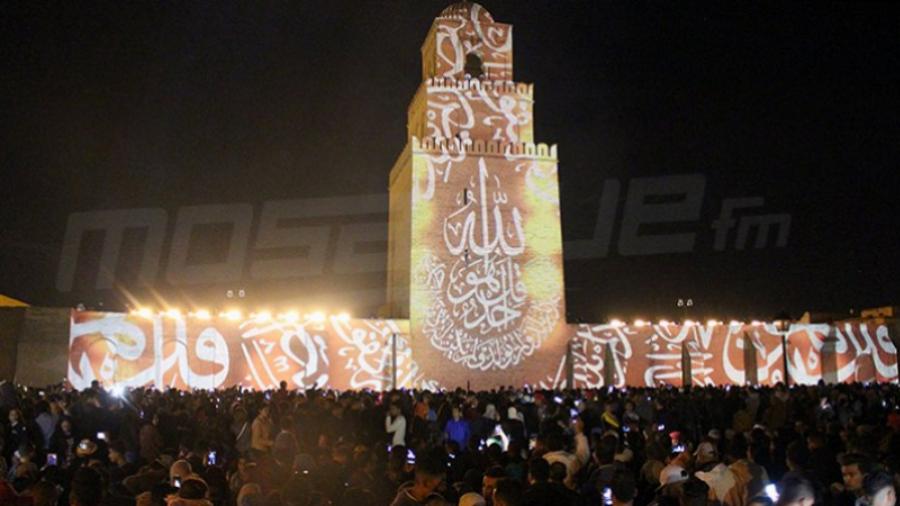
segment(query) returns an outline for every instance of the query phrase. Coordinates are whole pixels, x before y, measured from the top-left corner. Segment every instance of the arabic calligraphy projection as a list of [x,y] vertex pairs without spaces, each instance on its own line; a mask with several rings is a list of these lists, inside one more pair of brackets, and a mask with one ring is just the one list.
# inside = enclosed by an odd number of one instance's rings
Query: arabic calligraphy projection
[[[772,385],[785,380],[782,335],[771,325],[724,325],[708,326],[650,325],[638,327],[631,326],[578,324],[570,327],[572,338],[573,382],[576,387],[680,385],[689,371],[692,385],[741,385],[749,383]],[[826,370],[830,368],[835,372],[833,381],[896,381],[898,376],[896,347],[890,337],[887,326],[870,323],[836,325],[792,325],[787,336],[788,363],[790,382],[798,384],[814,384],[826,378]],[[562,386],[560,382],[551,382],[547,386]],[[834,345],[830,350],[826,345],[829,341]]]
[[184,389],[240,386],[257,389],[277,388],[280,381],[286,381],[291,388],[387,389],[391,386],[391,339],[397,338],[397,386],[437,388],[437,383],[428,380],[413,359],[407,338],[407,321],[328,318],[324,323],[311,323],[248,319],[234,322],[225,320],[207,321],[190,318],[154,316],[150,318],[117,313],[81,312],[73,311],[71,319],[68,380],[76,388],[87,388],[94,379],[105,385],[172,387]]
[[430,78],[423,83],[412,102],[409,128],[410,134],[419,138],[458,139],[464,142],[476,140],[510,142],[533,142],[533,86],[521,83],[470,80],[458,81],[448,78]]
[[496,23],[490,13],[479,4],[470,2],[459,2],[446,7],[435,20],[422,48],[423,60],[423,79],[433,76],[450,77],[461,79],[468,75],[474,78],[503,81],[512,80],[512,25]]
[[486,153],[473,145],[417,142],[414,138],[413,214],[412,296],[411,328],[416,357],[427,356],[430,350],[416,343],[419,335],[445,358],[470,370],[504,370],[518,365],[531,356],[562,326],[563,304],[561,244],[555,161],[524,155]]
[[512,81],[512,26],[496,22],[484,8],[468,1],[450,5],[436,18],[422,48],[423,81],[411,103],[408,114],[408,144],[391,172],[388,305],[394,314],[409,317],[413,353],[419,363],[438,374],[442,384],[494,386],[499,381],[536,383],[546,376],[546,359],[557,363],[565,351],[564,300],[556,148],[533,143],[533,86]]

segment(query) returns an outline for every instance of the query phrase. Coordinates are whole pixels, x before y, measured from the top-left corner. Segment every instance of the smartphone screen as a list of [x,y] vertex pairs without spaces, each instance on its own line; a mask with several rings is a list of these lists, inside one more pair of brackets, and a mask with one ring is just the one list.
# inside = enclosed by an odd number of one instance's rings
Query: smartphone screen
[[612,491],[610,487],[605,487],[603,490],[603,501],[604,505],[609,506],[611,506],[613,503]]
[[208,466],[212,466],[216,465],[216,452],[214,451],[209,451],[207,457],[207,464]]
[[96,438],[99,440],[106,441],[107,439],[107,434],[104,432],[99,432],[96,434]]
[[48,453],[47,456],[47,465],[50,466],[54,466],[58,465],[58,458],[56,453]]

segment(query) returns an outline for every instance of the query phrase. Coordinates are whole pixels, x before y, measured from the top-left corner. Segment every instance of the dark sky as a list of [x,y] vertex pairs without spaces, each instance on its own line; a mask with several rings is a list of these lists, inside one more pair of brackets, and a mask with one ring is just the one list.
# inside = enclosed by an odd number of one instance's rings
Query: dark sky
[[[618,180],[622,186],[609,256],[566,261],[568,307],[571,319],[603,320],[612,316],[677,317],[676,298],[693,297],[698,317],[768,317],[779,311],[836,310],[900,303],[899,245],[896,204],[900,187],[900,8],[890,4],[756,2],[755,3],[485,1],[497,22],[513,23],[516,80],[535,83],[535,139],[559,144],[563,229],[565,241],[591,238],[605,180]],[[38,304],[119,303],[121,293],[92,292],[89,272],[83,288],[65,294],[54,285],[68,215],[77,211],[150,207],[174,212],[182,206],[247,202],[257,207],[267,200],[385,193],[388,172],[404,143],[407,104],[421,80],[419,46],[444,1],[386,1],[6,3],[0,19],[0,292]],[[615,249],[625,193],[632,178],[697,173],[707,178],[700,219],[644,229],[646,233],[696,232],[694,252],[624,257]],[[763,212],[791,214],[792,225],[787,247],[714,251],[712,228],[724,197],[765,197]],[[380,287],[385,276],[345,277],[328,275],[269,286],[246,281],[258,301],[313,296],[324,285]],[[172,288],[162,282],[153,288],[166,295],[214,305],[223,286]],[[350,301],[345,306],[362,313],[371,309]],[[145,293],[149,287],[125,285],[130,292]]]

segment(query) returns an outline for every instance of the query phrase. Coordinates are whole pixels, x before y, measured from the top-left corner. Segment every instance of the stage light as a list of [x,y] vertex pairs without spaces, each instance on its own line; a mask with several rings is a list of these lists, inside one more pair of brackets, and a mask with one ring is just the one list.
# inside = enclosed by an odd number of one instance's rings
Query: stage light
[[311,321],[315,323],[321,323],[325,321],[325,314],[319,311],[317,311],[307,315],[307,318]]
[[141,316],[141,317],[148,318],[152,317],[153,313],[151,309],[146,307],[141,307],[141,308],[137,310],[137,314]]
[[342,322],[346,322],[350,320],[350,315],[346,312],[342,312],[337,315],[337,319]]
[[644,320],[640,319],[636,319],[633,324],[636,327],[640,328],[645,326],[646,324],[646,322]]
[[719,323],[715,320],[711,320],[713,319],[707,321],[707,326],[712,327],[716,326]]
[[271,320],[272,316],[271,312],[267,311],[261,311],[254,316],[255,320],[261,322],[266,322]]
[[742,326],[743,324],[743,323],[736,320],[731,320],[729,324],[729,325],[733,327]]
[[228,311],[224,314],[226,318],[232,321],[236,321],[240,319],[241,319],[241,313],[239,310],[233,309]]
[[299,313],[296,311],[291,310],[284,314],[284,320],[290,323],[296,323],[299,319]]
[[202,309],[193,314],[195,315],[194,316],[199,319],[204,320],[208,320],[212,317],[209,311],[204,309]]
[[692,320],[688,319],[683,322],[683,325],[686,327],[690,327],[694,325],[694,323]]
[[664,319],[665,320],[660,320],[659,323],[660,326],[669,326],[670,324],[670,322],[669,321]]
[[760,326],[761,324],[762,323],[756,320],[753,320],[751,324],[753,326]]
[[620,320],[616,319],[612,319],[609,324],[613,327],[623,327],[625,324]]
[[113,385],[110,389],[110,394],[115,397],[119,398],[123,397],[125,390],[123,386],[119,384],[115,384],[117,385]]
[[166,315],[172,318],[177,318],[181,317],[181,311],[175,308],[174,308],[167,310]]

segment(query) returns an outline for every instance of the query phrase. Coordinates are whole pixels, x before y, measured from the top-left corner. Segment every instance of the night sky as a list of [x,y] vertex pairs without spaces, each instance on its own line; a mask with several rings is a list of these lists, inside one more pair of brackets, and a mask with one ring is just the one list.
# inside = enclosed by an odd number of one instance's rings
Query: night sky
[[[567,301],[570,320],[603,321],[612,317],[684,317],[674,304],[680,296],[695,299],[691,317],[767,318],[784,309],[796,317],[805,310],[836,311],[900,303],[900,237],[896,204],[900,187],[900,7],[889,4],[752,2],[534,2],[484,1],[496,21],[513,24],[515,79],[535,84],[535,139],[559,144],[563,231],[566,242],[592,237],[604,181],[617,179],[622,185],[610,252],[606,257],[566,260]],[[371,305],[340,298],[340,291],[383,287],[384,273],[359,277],[334,274],[267,284],[250,280],[217,286],[171,287],[162,280],[150,287],[128,282],[139,237],[123,247],[120,289],[95,292],[90,264],[79,271],[76,290],[60,293],[55,284],[67,218],[71,212],[145,207],[166,209],[172,222],[179,206],[250,202],[257,211],[265,200],[386,194],[388,172],[405,144],[406,108],[421,80],[419,48],[432,21],[447,1],[390,1],[6,3],[0,23],[0,292],[36,304],[123,307],[123,290],[145,298],[153,289],[165,298],[215,306],[228,286],[247,286],[249,305],[290,301],[312,304],[323,287],[338,288],[325,302],[363,315],[375,312]],[[699,220],[647,227],[642,233],[697,232],[694,252],[626,257],[617,251],[619,224],[630,178],[702,173],[707,181]],[[712,227],[725,197],[765,197],[760,213],[789,213],[793,219],[787,246],[714,252]]]

